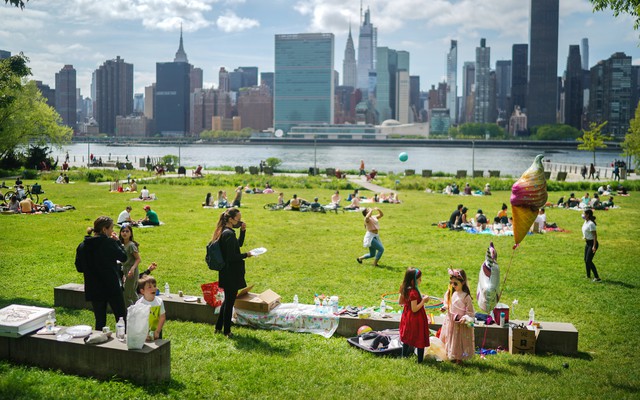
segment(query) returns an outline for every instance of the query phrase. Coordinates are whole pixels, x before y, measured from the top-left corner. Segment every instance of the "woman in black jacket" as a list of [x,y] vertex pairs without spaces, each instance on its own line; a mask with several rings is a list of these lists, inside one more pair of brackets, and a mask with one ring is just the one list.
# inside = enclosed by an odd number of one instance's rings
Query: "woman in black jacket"
[[[216,324],[215,331],[217,334],[223,332],[226,336],[231,337],[231,320],[233,311],[233,307],[236,299],[238,290],[246,287],[245,274],[245,258],[251,257],[251,253],[241,253],[240,248],[244,242],[246,229],[246,225],[241,219],[241,212],[235,208],[230,208],[223,212],[220,217],[213,235],[212,242],[220,239],[220,246],[225,263],[225,267],[219,271],[219,286],[224,289],[225,295]],[[237,239],[233,228],[240,228],[240,235]]]
[[85,299],[91,301],[95,317],[95,330],[101,330],[106,324],[106,314],[107,304],[109,304],[114,314],[116,322],[122,317],[126,320],[126,310],[121,283],[120,269],[117,261],[124,262],[127,258],[124,248],[113,230],[114,224],[113,220],[106,216],[100,216],[94,222],[94,227],[87,230],[89,234],[93,233],[93,236],[86,236],[84,240],[77,248],[75,264],[78,271],[84,273]]

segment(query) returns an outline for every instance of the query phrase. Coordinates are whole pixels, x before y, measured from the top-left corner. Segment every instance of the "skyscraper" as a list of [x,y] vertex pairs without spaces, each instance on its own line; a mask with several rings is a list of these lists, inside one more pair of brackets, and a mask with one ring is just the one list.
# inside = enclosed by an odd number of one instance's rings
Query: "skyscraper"
[[420,76],[412,75],[410,78],[410,84],[409,105],[412,117],[410,122],[422,122],[420,112]]
[[377,29],[371,24],[370,17],[370,11],[368,8],[364,15],[364,19],[360,28],[358,48],[357,71],[357,88],[364,92],[368,92],[369,86],[369,73],[376,70]]
[[126,116],[131,114],[133,110],[133,64],[126,63],[118,55],[116,59],[108,60],[95,71],[95,102],[94,115],[99,127],[100,132],[112,135],[116,133],[116,116]]
[[276,130],[281,129],[286,133],[295,125],[313,123],[323,123],[332,124],[334,120],[334,93],[333,76],[334,54],[334,35],[330,33],[308,33],[304,34],[284,34],[275,36],[274,124]]
[[274,82],[274,73],[272,72],[263,72],[261,73],[260,74],[260,84],[268,87],[272,96],[273,96]]
[[581,64],[582,70],[589,70],[589,45],[588,38],[583,38],[581,41]]
[[376,107],[379,114],[380,122],[390,119],[395,119],[396,93],[396,74],[398,70],[398,55],[396,51],[387,47],[377,47],[377,60],[376,69],[377,81],[375,93],[376,100]]
[[144,97],[143,93],[135,93],[134,96],[134,104],[133,109],[134,113],[139,114],[143,114],[144,112]]
[[218,89],[224,92],[228,92],[230,89],[229,77],[229,73],[224,67],[220,67],[220,69],[218,75],[219,82],[218,85]]
[[65,65],[59,72],[55,74],[55,108],[59,115],[61,116],[63,124],[72,128],[75,132],[77,123],[77,109],[76,86],[76,71],[72,65]]
[[449,109],[450,119],[453,124],[457,123],[457,47],[457,40],[451,40],[450,52],[447,55],[447,83],[448,87],[447,104],[447,108]]
[[490,120],[489,105],[490,107],[490,89],[489,85],[490,73],[490,48],[486,46],[486,39],[482,38],[480,42],[480,47],[476,47],[475,80],[474,118],[474,122],[479,123],[483,123],[496,122]]
[[536,126],[556,123],[557,101],[558,28],[559,18],[559,0],[535,0],[531,2],[530,17],[530,53],[529,80],[527,104],[529,126]]
[[190,93],[192,93],[197,89],[201,89],[203,86],[203,71],[201,68],[195,67],[192,66],[190,72]]
[[156,63],[156,87],[154,103],[154,116],[156,132],[163,136],[180,137],[186,136],[189,131],[190,115],[190,83],[192,66],[188,62],[187,56],[183,47],[182,30],[181,32],[179,48],[173,62],[160,62]]
[[508,119],[510,115],[511,82],[512,74],[511,68],[512,64],[511,60],[497,60],[495,72],[496,74],[496,106],[499,116],[504,119]]
[[357,64],[355,56],[355,50],[352,37],[351,30],[351,26],[349,26],[349,34],[348,36],[344,54],[343,67],[343,86],[350,86],[355,88],[357,83]]
[[242,70],[243,78],[243,87],[251,87],[258,86],[258,67],[252,66],[242,66],[237,69]]
[[564,123],[578,129],[582,128],[583,93],[582,80],[583,76],[582,69],[582,63],[580,53],[580,47],[577,45],[570,45],[565,74],[564,79]]
[[238,114],[241,119],[241,128],[251,128],[255,130],[260,131],[270,128],[273,122],[273,101],[270,90],[265,84],[260,86],[248,88],[240,93],[238,99]]
[[631,57],[621,52],[616,52],[609,59],[598,62],[591,70],[591,82],[589,106],[589,121],[599,123],[608,121],[601,132],[611,134],[617,139],[623,139],[629,128],[629,121],[633,116],[638,103],[637,94],[632,89],[632,84],[637,80],[632,75],[634,70]]
[[463,67],[463,82],[462,97],[463,105],[461,114],[462,114],[461,120],[465,122],[473,122],[474,108],[474,98],[475,76],[475,62],[464,62]]
[[528,78],[528,44],[514,44],[512,48],[511,87],[511,103],[508,111],[507,116],[511,115],[514,111],[517,105],[521,110],[524,111],[527,105],[526,101]]

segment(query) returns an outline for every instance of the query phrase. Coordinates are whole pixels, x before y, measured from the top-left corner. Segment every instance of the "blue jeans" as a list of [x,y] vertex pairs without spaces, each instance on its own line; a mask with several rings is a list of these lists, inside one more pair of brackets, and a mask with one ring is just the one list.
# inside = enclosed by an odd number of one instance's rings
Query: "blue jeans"
[[[377,237],[373,238],[373,239],[369,248],[369,253],[362,256],[361,255],[361,259],[366,259],[370,258],[375,257],[376,260],[379,260],[382,256],[384,252],[384,247],[380,240]],[[376,252],[377,250],[377,254],[376,256]]]

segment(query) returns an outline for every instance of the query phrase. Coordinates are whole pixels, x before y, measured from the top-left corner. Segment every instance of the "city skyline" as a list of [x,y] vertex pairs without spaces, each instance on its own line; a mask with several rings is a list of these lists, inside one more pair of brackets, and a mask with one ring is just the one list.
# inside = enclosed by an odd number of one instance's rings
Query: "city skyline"
[[[126,62],[134,65],[134,93],[141,93],[156,80],[155,67],[157,62],[168,62],[173,59],[179,40],[181,23],[184,31],[184,46],[191,64],[204,70],[204,87],[217,86],[219,69],[224,66],[229,72],[242,65],[256,66],[260,72],[274,72],[274,42],[276,34],[331,33],[335,35],[335,51],[334,69],[340,73],[350,24],[357,49],[360,24],[361,2],[328,1],[310,0],[265,2],[237,0],[196,0],[189,2],[189,9],[180,1],[159,0],[133,1],[114,6],[85,0],[54,0],[47,2],[31,1],[23,11],[9,6],[0,7],[0,18],[4,24],[0,31],[0,48],[16,54],[22,51],[30,58],[33,78],[51,86],[55,85],[55,74],[65,65],[73,65],[77,72],[77,86],[84,96],[90,96],[91,74],[106,61],[120,56]],[[456,2],[440,1],[400,0],[392,3],[377,0],[362,3],[362,15],[369,7],[371,22],[377,30],[377,46],[410,52],[411,58],[410,74],[420,76],[421,91],[446,79],[446,62],[451,40],[458,40],[458,77],[462,76],[463,62],[475,60],[475,50],[481,38],[486,38],[491,51],[491,70],[497,60],[511,60],[512,44],[529,42],[529,4],[514,0],[486,1],[479,5],[470,0]],[[640,65],[640,50],[637,46],[639,33],[633,30],[633,20],[627,16],[613,17],[610,12],[591,13],[591,4],[584,0],[561,1],[558,52],[558,76],[562,76],[570,45],[579,44],[584,36],[589,39],[589,67],[617,52],[624,52],[632,57],[633,65]],[[462,94],[459,81],[458,95]]]

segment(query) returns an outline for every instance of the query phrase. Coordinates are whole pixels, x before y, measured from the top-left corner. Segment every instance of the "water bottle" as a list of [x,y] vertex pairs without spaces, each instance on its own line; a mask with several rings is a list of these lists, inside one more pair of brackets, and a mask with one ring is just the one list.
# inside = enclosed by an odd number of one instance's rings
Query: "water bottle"
[[297,307],[299,303],[299,299],[297,294],[295,294],[293,300],[294,305]]
[[323,313],[327,313],[328,311],[328,301],[326,297],[325,297],[322,302],[322,308],[321,312]]
[[116,325],[116,337],[119,341],[124,342],[125,338],[125,325],[123,317],[120,317]]
[[529,325],[531,325],[535,320],[535,313],[533,308],[531,308],[529,312]]
[[316,295],[314,298],[315,310],[316,312],[320,312],[320,306],[321,304],[319,299]]
[[48,315],[48,317],[45,322],[45,329],[48,331],[52,331],[55,325],[55,317],[53,316],[53,312],[49,312]]
[[384,300],[385,299],[382,299],[380,305],[380,311],[379,311],[382,316],[384,316],[386,311],[386,304]]
[[506,313],[502,312],[500,314],[500,326],[503,327],[504,327],[505,323],[505,314]]
[[169,297],[170,295],[170,287],[168,282],[166,282],[164,288],[164,292],[165,296]]

